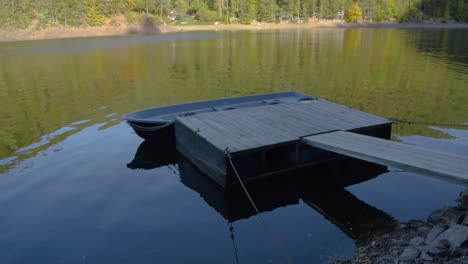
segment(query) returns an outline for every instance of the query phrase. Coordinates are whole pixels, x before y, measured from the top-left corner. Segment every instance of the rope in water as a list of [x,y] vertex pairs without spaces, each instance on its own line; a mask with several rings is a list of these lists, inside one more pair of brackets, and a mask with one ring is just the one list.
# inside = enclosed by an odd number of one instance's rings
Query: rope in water
[[234,249],[236,259],[236,263],[239,264],[239,261],[237,249],[235,241],[234,232],[234,228],[231,222],[229,224],[230,234],[231,232],[230,237],[231,238]]
[[396,118],[392,118],[390,117],[389,119],[395,122],[402,123],[418,125],[436,126],[449,127],[453,127],[468,128],[468,124],[458,124],[440,123],[421,122],[419,121],[412,121],[401,119]]
[[233,170],[238,179],[240,184],[257,215],[258,215],[265,230],[269,235],[272,240],[287,263],[291,264],[293,263],[291,259],[284,249],[279,240],[275,235],[261,214],[244,184],[232,160],[232,158],[228,149],[226,149],[226,154]]

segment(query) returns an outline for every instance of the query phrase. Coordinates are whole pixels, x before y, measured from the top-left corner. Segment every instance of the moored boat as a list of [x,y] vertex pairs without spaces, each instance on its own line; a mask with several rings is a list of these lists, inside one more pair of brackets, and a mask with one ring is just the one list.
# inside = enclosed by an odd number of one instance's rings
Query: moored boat
[[154,136],[163,133],[167,133],[174,136],[174,122],[177,117],[201,113],[220,111],[226,111],[235,109],[292,102],[307,100],[313,100],[317,98],[294,91],[288,92],[282,92],[254,95],[226,98],[204,101],[174,105],[151,108],[126,114],[123,117],[139,136],[145,139],[150,139]]

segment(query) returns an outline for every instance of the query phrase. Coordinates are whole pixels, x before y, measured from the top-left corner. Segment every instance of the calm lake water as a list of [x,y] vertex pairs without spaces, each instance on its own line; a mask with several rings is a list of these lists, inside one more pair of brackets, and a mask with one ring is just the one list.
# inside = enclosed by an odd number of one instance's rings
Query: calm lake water
[[[163,35],[0,43],[0,223],[0,263],[284,263],[274,244],[241,193],[222,194],[187,162],[167,147],[167,142],[145,143],[119,117],[127,112],[150,107],[223,97],[289,90],[298,90],[378,115],[427,123],[468,124],[468,30],[333,29],[283,31],[178,33]],[[250,187],[266,221],[295,263],[321,263],[351,256],[356,251],[356,243],[365,240],[370,230],[379,230],[409,219],[425,219],[430,212],[439,207],[452,204],[463,186],[404,171],[352,163],[287,175],[288,181]],[[394,127],[394,139],[438,150],[468,156],[468,132],[467,128],[397,123]]]

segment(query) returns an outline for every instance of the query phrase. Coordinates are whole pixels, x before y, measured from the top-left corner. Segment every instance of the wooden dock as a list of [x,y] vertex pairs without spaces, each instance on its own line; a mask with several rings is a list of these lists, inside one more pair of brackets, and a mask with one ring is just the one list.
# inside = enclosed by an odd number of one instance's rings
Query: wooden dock
[[468,162],[466,158],[419,149],[413,146],[390,141],[392,121],[318,98],[295,102],[283,102],[275,104],[217,112],[201,113],[177,118],[175,124],[176,146],[177,150],[218,184],[225,188],[238,183],[229,159],[233,161],[240,176],[246,180],[264,177],[338,158],[349,156],[373,162],[434,174],[459,181],[468,182]]
[[380,164],[423,173],[456,180],[468,182],[468,158],[447,153],[438,152],[407,144],[377,138],[373,138],[353,133],[342,131],[338,131],[330,133],[312,136],[303,138],[304,143],[311,146],[331,151],[344,155]]
[[228,166],[227,152],[230,153],[238,171],[243,178],[248,179],[266,176],[305,166],[339,157],[337,154],[305,145],[301,141],[302,137],[326,133],[339,130],[350,131],[383,138],[390,138],[391,124],[389,120],[321,99],[314,99],[297,102],[283,103],[247,108],[243,108],[226,111],[204,113],[177,118],[175,125],[176,143],[177,150],[224,188],[232,183],[236,183],[231,166]]

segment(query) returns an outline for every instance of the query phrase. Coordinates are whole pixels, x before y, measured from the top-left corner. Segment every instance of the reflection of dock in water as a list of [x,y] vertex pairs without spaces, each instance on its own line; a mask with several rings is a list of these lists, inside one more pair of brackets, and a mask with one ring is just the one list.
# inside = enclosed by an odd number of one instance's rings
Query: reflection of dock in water
[[[321,214],[338,227],[352,239],[362,242],[366,241],[372,233],[387,231],[396,226],[396,221],[388,214],[360,200],[345,189],[346,186],[378,176],[387,171],[384,167],[356,160],[344,159],[337,162],[312,169],[307,169],[293,174],[283,175],[265,181],[249,183],[247,187],[260,212],[266,212],[290,205],[299,204],[301,200]],[[189,161],[182,159],[178,161],[182,184],[199,193],[205,201],[229,222],[245,219],[257,215],[242,190],[234,189],[224,192],[193,167]],[[354,182],[342,180],[347,177],[354,178]],[[340,168],[333,172],[334,168]]]
[[[298,204],[302,201],[325,217],[353,239],[360,242],[366,241],[372,233],[386,231],[396,226],[396,221],[389,215],[384,212],[365,203],[346,190],[345,187],[371,179],[387,171],[385,167],[362,161],[346,158],[330,163],[325,163],[313,168],[305,169],[277,177],[247,183],[247,187],[260,212],[266,212],[290,205]],[[221,189],[187,160],[175,153],[172,143],[162,140],[145,141],[140,145],[133,161],[126,165],[130,168],[152,169],[178,163],[181,181],[184,185],[200,194],[206,203],[220,214],[227,221],[231,223],[243,219],[250,218],[256,214],[242,190],[237,188],[226,190]]]

